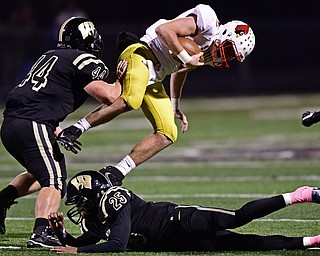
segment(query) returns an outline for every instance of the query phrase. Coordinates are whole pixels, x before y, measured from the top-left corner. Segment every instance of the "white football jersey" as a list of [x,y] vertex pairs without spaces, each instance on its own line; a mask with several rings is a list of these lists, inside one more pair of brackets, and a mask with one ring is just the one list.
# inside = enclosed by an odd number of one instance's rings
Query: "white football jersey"
[[[181,64],[173,58],[169,51],[169,49],[162,44],[156,34],[155,29],[161,24],[168,22],[168,20],[161,19],[152,25],[147,29],[145,35],[140,39],[143,41],[150,47],[160,63],[159,65],[154,67],[154,71],[152,73],[156,75],[155,77],[151,78],[154,82],[161,81],[167,76],[178,70]],[[186,17],[191,14],[195,14],[197,17],[196,22],[197,20],[198,34],[194,37],[188,37],[195,41],[200,47],[202,51],[210,47],[212,43],[216,38],[218,34],[219,21],[215,12],[209,5],[200,4],[195,7],[181,14],[177,18],[181,18]]]

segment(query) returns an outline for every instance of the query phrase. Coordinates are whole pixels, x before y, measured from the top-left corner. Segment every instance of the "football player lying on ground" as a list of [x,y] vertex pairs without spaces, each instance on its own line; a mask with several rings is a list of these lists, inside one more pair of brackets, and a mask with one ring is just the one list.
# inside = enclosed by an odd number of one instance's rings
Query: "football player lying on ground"
[[[131,191],[119,186],[112,186],[109,178],[96,171],[82,171],[74,176],[68,183],[67,188],[66,205],[75,205],[66,213],[71,221],[81,225],[83,234],[76,238],[65,231],[63,212],[52,212],[48,217],[51,226],[63,246],[55,246],[51,250],[61,253],[93,253],[133,251],[240,251],[288,250],[303,249],[311,247],[320,247],[320,235],[312,237],[288,237],[279,235],[263,236],[251,234],[241,234],[226,230],[233,229],[244,225],[255,219],[262,217],[293,204],[311,202],[320,203],[320,188],[315,188],[304,186],[292,192],[256,200],[249,202],[237,210],[230,210],[212,207],[181,205],[168,202],[146,202]],[[98,244],[101,240],[106,241]]]

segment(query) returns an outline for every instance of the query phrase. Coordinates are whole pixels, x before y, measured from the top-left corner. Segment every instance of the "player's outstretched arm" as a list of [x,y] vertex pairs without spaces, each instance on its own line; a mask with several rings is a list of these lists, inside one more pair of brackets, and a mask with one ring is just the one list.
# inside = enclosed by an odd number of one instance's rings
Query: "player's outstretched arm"
[[115,82],[111,84],[101,80],[96,80],[91,82],[87,85],[83,89],[91,96],[97,100],[101,103],[108,105],[110,105],[120,96],[122,89],[122,84],[123,78],[126,72],[127,66],[127,61],[125,60],[120,60],[117,66],[115,77]]

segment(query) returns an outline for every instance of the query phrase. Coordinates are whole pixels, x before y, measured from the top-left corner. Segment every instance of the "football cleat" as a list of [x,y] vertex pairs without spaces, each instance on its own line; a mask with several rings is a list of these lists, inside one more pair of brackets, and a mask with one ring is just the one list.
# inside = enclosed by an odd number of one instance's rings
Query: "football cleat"
[[33,233],[27,243],[27,248],[40,248],[38,247],[50,248],[54,246],[62,246],[62,245],[59,240],[54,234],[51,228],[50,227],[46,227],[44,231],[39,234],[35,233]]
[[311,237],[304,242],[306,242],[305,246],[308,248],[312,248],[314,249],[318,248],[316,249],[320,248],[320,235],[316,235],[318,236]]
[[100,174],[101,173],[110,181],[113,186],[120,186],[122,185],[122,181],[124,178],[124,176],[116,167],[112,166],[106,166],[99,170]]
[[305,186],[304,186],[296,189],[294,192],[290,193],[291,200],[292,204],[296,203],[311,202],[320,203],[320,188]]
[[305,111],[302,115],[301,121],[303,126],[308,127],[312,126],[314,124],[319,122],[320,120],[320,112],[318,111],[311,112],[309,111]]
[[320,188],[313,188],[312,193],[312,202],[318,203],[319,205],[320,201]]
[[17,202],[15,201],[10,201],[5,204],[0,204],[0,234],[4,234],[6,233],[5,218],[6,220],[7,210],[12,206],[10,205],[17,204]]

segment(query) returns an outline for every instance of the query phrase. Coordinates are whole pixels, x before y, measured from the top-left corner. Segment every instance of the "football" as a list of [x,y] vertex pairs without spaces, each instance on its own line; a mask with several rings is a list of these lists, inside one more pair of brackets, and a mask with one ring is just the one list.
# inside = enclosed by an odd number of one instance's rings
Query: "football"
[[[201,51],[200,47],[192,40],[184,37],[178,37],[178,39],[180,43],[187,52],[190,56],[200,53]],[[203,54],[200,58],[199,62],[204,62],[204,57]],[[180,59],[179,61],[181,62]]]

